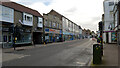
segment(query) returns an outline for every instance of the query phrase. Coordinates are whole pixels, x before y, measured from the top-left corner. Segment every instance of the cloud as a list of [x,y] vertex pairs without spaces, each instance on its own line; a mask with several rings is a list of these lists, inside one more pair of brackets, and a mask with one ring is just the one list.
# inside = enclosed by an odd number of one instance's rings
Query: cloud
[[77,8],[75,7],[73,7],[69,9],[65,12],[72,13],[74,12],[77,11]]
[[[68,18],[75,23],[76,23],[84,28],[88,28],[92,30],[96,30],[98,28],[96,27],[95,26],[97,26],[98,22],[102,20],[101,19],[103,12],[103,1],[105,0],[25,0],[26,1],[30,1],[25,3],[31,3],[32,4],[27,4],[25,5],[33,9],[38,10],[41,14],[46,13],[47,13],[52,9],[56,10],[58,12]],[[19,2],[23,2],[23,4],[25,4],[23,1],[23,0],[18,0]],[[94,25],[94,28],[93,27]]]
[[46,5],[46,6],[51,5],[49,4],[53,1],[51,0],[10,0],[24,5],[30,5],[35,3],[40,2]]

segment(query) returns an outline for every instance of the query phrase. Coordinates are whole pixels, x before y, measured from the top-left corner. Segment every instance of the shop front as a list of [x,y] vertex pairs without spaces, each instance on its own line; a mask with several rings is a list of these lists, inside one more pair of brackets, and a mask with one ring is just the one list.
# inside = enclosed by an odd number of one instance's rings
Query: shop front
[[64,41],[74,40],[74,34],[72,33],[67,32],[63,32],[63,37]]
[[15,43],[16,45],[23,44],[31,44],[32,42],[32,31],[31,30],[33,29],[29,28],[23,27],[22,28],[18,27],[17,29],[18,29],[15,37],[17,38]]
[[4,48],[8,48],[12,47],[13,38],[12,40],[13,37],[13,34],[11,30],[11,27],[14,25],[9,23],[4,22],[4,24],[2,24],[2,37],[1,35],[2,39],[2,47]]
[[41,32],[34,32],[33,35],[33,40],[34,44],[39,44],[43,43],[43,33]]
[[104,33],[106,36],[105,35],[106,41],[106,43],[117,43],[117,32],[115,31],[104,31]]
[[61,41],[62,37],[62,31],[60,30],[52,29],[46,28],[45,31],[45,41],[50,42],[48,43],[53,42],[57,42]]

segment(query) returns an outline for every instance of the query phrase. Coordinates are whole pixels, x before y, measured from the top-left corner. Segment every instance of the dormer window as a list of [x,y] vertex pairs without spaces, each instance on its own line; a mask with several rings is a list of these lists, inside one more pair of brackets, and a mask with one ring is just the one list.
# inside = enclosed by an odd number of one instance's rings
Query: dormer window
[[27,13],[23,13],[23,23],[24,25],[33,26],[33,15]]

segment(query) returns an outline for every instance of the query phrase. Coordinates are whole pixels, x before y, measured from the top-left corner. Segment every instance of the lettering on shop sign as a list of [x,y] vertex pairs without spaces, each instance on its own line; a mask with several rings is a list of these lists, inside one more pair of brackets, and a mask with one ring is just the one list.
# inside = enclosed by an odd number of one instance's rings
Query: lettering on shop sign
[[50,31],[55,32],[55,30],[51,29],[50,30]]
[[49,29],[45,29],[46,32],[49,32]]
[[31,32],[31,30],[26,29],[25,32]]
[[2,28],[3,31],[9,31],[9,28]]

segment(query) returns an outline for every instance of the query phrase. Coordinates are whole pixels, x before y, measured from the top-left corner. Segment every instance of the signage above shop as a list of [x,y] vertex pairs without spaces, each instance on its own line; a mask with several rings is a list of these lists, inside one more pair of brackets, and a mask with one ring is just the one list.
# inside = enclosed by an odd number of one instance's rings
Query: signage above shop
[[9,31],[9,28],[5,27],[1,29],[3,30],[1,31]]
[[56,33],[61,34],[62,32],[62,30],[50,29],[46,28],[45,31],[45,32],[52,33]]
[[45,29],[45,32],[49,32],[49,29]]
[[31,32],[31,30],[26,29],[25,32]]

